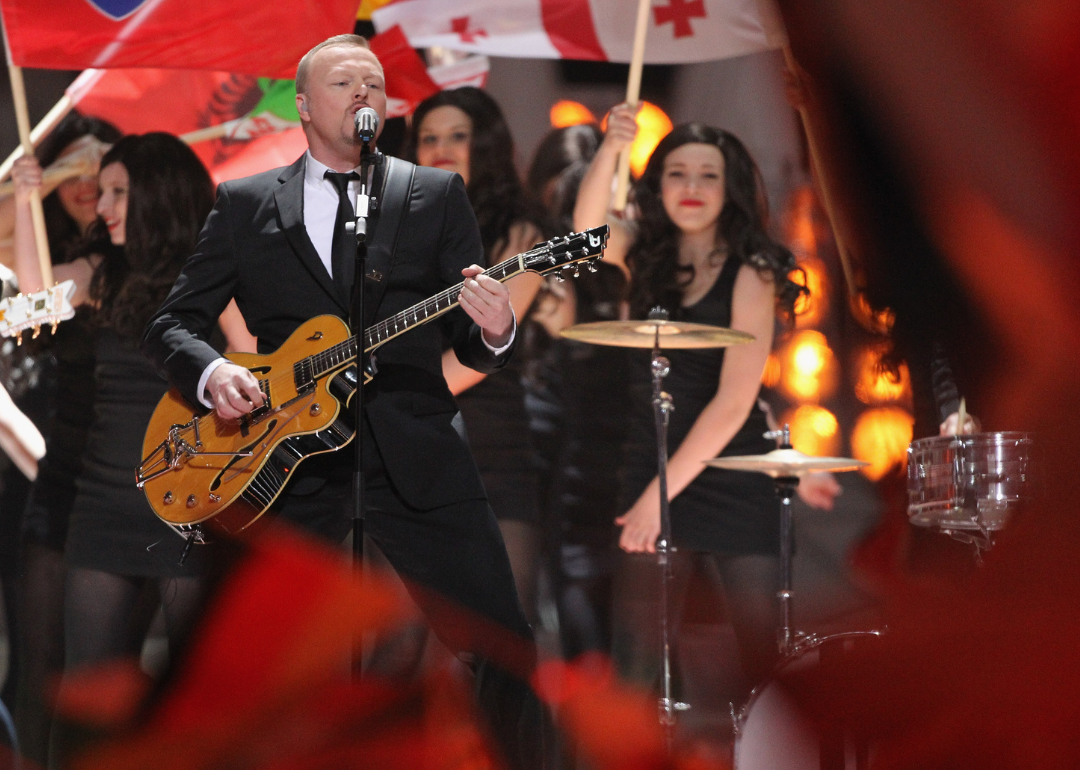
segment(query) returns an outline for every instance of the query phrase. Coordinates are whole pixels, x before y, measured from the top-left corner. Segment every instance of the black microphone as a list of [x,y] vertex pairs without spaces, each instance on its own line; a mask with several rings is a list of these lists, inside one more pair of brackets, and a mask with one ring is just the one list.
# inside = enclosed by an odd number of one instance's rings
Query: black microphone
[[370,142],[374,140],[379,124],[379,117],[377,112],[373,109],[369,107],[363,107],[355,113],[354,118],[357,135],[360,140],[364,142]]

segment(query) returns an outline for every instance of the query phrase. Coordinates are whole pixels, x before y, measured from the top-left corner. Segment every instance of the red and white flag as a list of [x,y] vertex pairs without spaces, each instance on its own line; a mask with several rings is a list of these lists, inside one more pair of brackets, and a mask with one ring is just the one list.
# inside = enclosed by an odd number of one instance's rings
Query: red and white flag
[[[400,24],[412,46],[419,48],[438,46],[496,56],[527,58],[559,58],[626,62],[630,60],[635,26],[635,0],[402,0],[394,0],[371,15],[377,29],[382,30]],[[779,47],[782,36],[774,16],[761,0],[652,0],[644,61],[657,64],[671,64],[722,59]]]
[[426,67],[399,27],[395,26],[369,39],[369,44],[372,51],[378,58],[384,70],[387,101],[386,116],[390,118],[411,114],[421,101],[439,91],[440,87],[432,79]]
[[353,31],[358,0],[292,0],[283,3],[264,0],[2,0],[0,7],[14,65],[51,69],[143,67],[215,70],[291,79],[301,56],[314,45],[331,36]]

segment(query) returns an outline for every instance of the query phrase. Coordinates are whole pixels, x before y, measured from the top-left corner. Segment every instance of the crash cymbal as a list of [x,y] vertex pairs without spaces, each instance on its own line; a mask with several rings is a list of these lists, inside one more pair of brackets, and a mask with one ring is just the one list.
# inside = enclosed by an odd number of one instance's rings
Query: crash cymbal
[[826,471],[835,472],[853,471],[870,464],[866,462],[850,458],[826,457],[816,457],[807,455],[794,449],[778,449],[762,455],[734,456],[722,456],[706,461],[707,465],[724,469],[760,472],[773,477],[800,477],[809,473]]
[[722,327],[700,324],[662,320],[638,320],[634,321],[608,321],[579,324],[563,330],[560,334],[567,338],[592,344],[648,349],[653,347],[659,329],[659,346],[663,349],[699,349],[723,347],[748,343],[754,340],[754,336],[744,332]]

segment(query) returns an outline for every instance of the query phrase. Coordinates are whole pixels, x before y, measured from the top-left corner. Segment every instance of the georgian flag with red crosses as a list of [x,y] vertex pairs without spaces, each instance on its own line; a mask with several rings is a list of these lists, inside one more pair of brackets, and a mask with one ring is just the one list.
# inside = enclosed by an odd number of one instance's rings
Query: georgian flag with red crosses
[[[372,14],[372,21],[380,31],[400,24],[412,46],[419,48],[438,46],[496,56],[536,58],[559,58],[626,62],[630,60],[636,20],[637,0],[407,0],[393,0]],[[646,41],[645,62],[659,64],[673,64],[721,59],[780,47],[783,40],[782,28],[770,0],[652,0]]]
[[53,69],[119,68],[147,67],[214,70],[278,78],[293,79],[299,58],[314,45],[331,36],[352,31],[359,0],[0,0],[4,26],[14,64],[26,67]]

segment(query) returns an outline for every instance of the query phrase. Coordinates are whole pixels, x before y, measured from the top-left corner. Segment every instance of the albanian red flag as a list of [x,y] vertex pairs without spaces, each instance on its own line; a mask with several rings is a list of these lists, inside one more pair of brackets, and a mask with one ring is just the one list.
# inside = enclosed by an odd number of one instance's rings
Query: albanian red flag
[[43,0],[2,0],[3,20],[14,64],[26,67],[64,69],[143,67],[217,70],[279,78],[294,78],[297,60],[314,45],[331,36],[353,31],[358,0],[291,0],[287,3],[262,0]]

